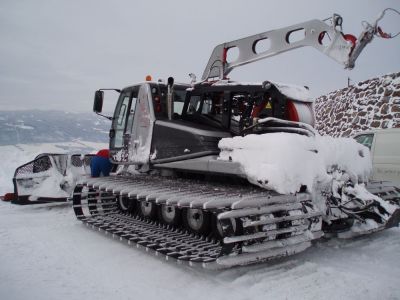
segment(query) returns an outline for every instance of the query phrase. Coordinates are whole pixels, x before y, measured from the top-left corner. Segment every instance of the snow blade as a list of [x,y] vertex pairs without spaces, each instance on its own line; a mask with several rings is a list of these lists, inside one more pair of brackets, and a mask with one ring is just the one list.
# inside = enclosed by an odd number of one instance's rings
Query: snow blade
[[15,171],[13,179],[14,189],[14,198],[10,201],[14,204],[29,204],[66,201],[75,185],[76,179],[85,174],[90,172],[89,166],[92,155],[81,155],[77,154],[73,155],[49,153],[44,153],[39,155],[33,160],[17,168]]

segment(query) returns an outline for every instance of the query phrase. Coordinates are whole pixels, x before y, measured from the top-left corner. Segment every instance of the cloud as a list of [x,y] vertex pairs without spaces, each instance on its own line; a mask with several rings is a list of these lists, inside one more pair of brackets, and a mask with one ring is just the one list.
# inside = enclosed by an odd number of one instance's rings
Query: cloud
[[[313,0],[297,2],[288,0],[274,1],[234,1],[222,0],[148,2],[124,1],[61,1],[40,0],[36,1],[1,1],[0,7],[0,108],[53,109],[91,110],[93,93],[97,88],[108,87],[120,88],[143,80],[146,75],[151,74],[155,79],[173,76],[179,81],[189,81],[188,74],[194,72],[200,78],[214,46],[222,42],[316,18],[325,18],[336,12],[343,16],[345,31],[357,35],[362,31],[361,23],[362,19],[371,20],[383,9],[389,6],[399,9],[398,1],[393,0],[382,3],[377,1],[353,0],[321,1]],[[260,81],[267,79],[309,86],[314,96],[345,86],[348,75],[355,82],[386,73],[398,71],[400,47],[399,39],[386,41],[376,39],[361,55],[354,71],[344,71],[339,65],[312,49],[301,49],[237,69],[231,73],[233,80]],[[384,25],[399,31],[399,18],[391,16]]]

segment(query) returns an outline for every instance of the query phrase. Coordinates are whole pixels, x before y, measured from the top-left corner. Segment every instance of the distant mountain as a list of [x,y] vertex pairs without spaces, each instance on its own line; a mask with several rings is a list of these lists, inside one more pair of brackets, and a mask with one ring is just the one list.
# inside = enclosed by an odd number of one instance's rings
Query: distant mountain
[[28,144],[31,143],[44,143],[63,142],[75,140],[82,140],[94,142],[108,143],[108,133],[112,122],[93,113],[76,113],[57,111],[25,110],[27,111],[0,111],[0,145]]

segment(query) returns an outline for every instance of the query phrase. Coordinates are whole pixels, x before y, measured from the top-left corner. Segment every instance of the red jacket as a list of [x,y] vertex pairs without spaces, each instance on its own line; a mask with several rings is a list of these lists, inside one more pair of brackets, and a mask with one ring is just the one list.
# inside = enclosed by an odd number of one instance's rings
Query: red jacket
[[98,151],[96,155],[97,156],[103,157],[105,158],[109,158],[109,150],[107,149],[103,149],[99,151]]

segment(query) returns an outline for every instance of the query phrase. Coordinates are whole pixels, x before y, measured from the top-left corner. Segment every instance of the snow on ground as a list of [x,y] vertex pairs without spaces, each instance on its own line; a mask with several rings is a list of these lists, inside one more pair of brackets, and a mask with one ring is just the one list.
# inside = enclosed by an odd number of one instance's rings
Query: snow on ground
[[[366,237],[353,240],[322,240],[301,254],[270,263],[219,271],[210,271],[180,266],[136,249],[88,228],[75,218],[70,204],[51,204],[31,206],[19,206],[0,201],[0,299],[168,299],[273,299],[400,299],[400,228],[395,228]],[[34,157],[40,151],[51,151],[39,146],[17,146],[8,148],[0,147],[3,160],[0,177],[0,191],[8,190],[14,167]],[[25,148],[23,152],[14,151],[19,147]]]
[[364,299],[400,299],[400,293],[400,228],[395,228],[364,238],[348,241],[334,240],[318,242],[315,246],[298,255],[272,263],[220,271],[209,271],[180,266],[136,249],[88,228],[76,220],[69,204],[29,206],[16,206],[1,201],[0,206],[0,299],[186,299]]

